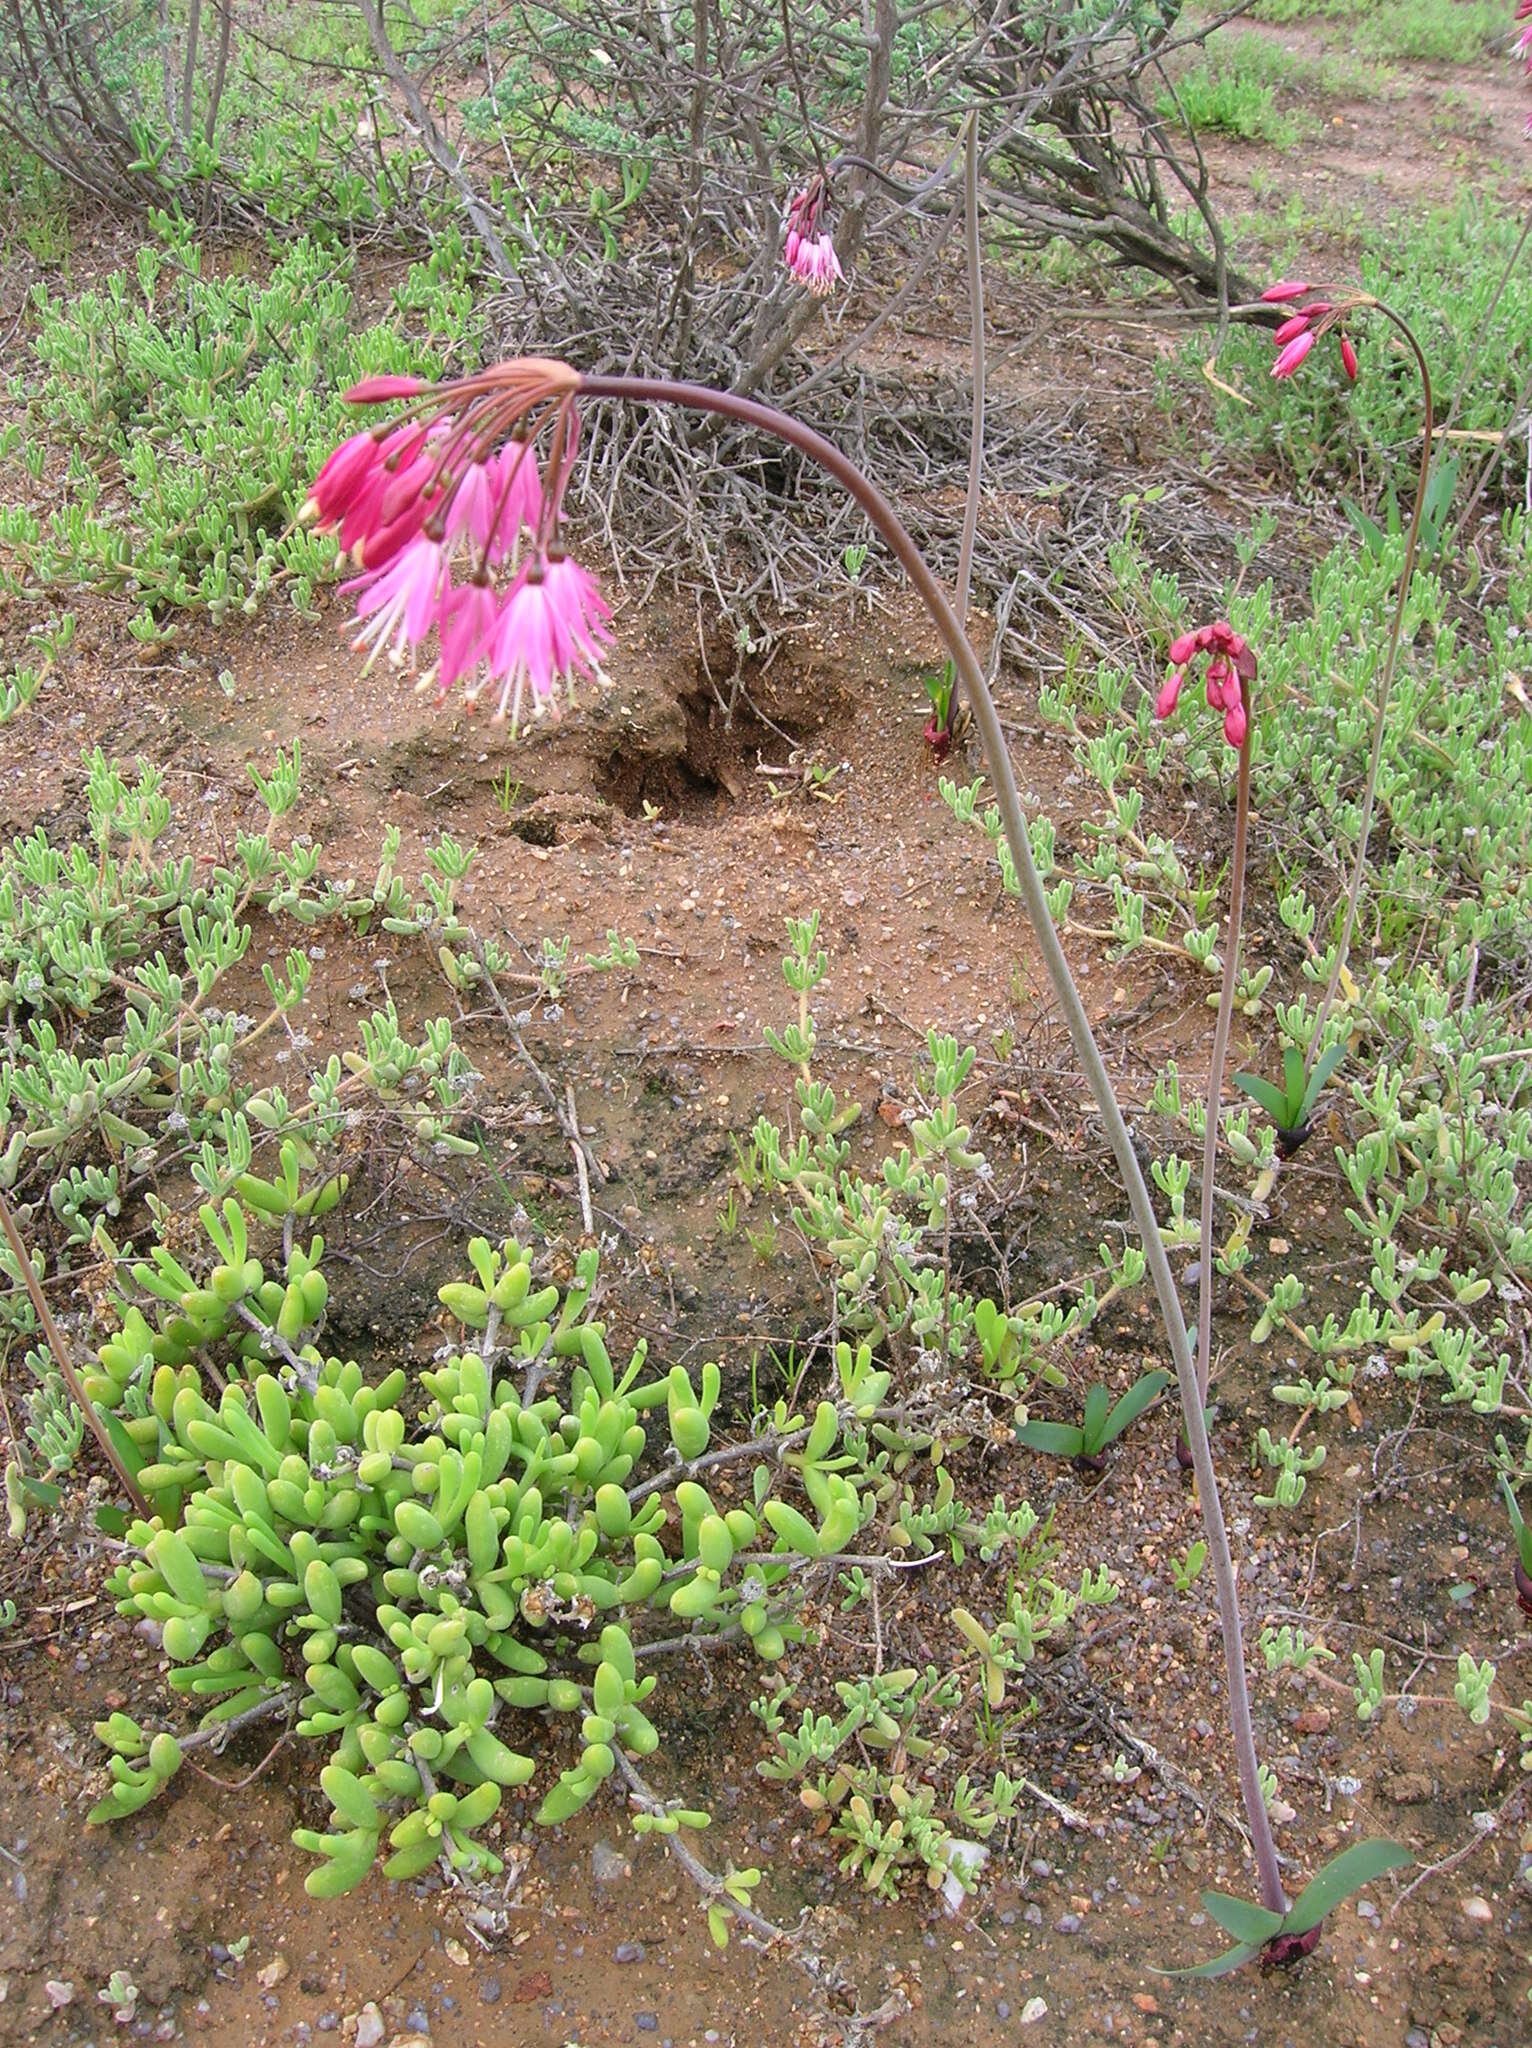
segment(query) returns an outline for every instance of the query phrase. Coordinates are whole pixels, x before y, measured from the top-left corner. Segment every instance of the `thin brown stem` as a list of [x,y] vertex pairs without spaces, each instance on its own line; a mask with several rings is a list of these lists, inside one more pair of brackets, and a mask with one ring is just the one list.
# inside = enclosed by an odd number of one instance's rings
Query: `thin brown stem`
[[1211,1369],[1211,1325],[1215,1179],[1223,1084],[1237,980],[1242,919],[1248,826],[1250,766],[1253,736],[1248,680],[1239,678],[1246,723],[1239,754],[1235,821],[1227,937],[1219,1006],[1215,1027],[1207,1092],[1200,1222],[1200,1256],[1197,1373],[1200,1395],[1206,1401]]
[[670,405],[722,415],[796,447],[844,487],[894,554],[931,617],[969,694],[1024,904],[1121,1175],[1159,1302],[1172,1355],[1215,1581],[1224,1647],[1231,1732],[1264,1904],[1280,1914],[1288,1904],[1260,1783],[1236,1581],[1189,1336],[1155,1210],[1128,1128],[1048,907],[1000,721],[983,669],[937,579],[884,494],[836,446],[809,426],[741,393],[662,378],[591,375],[579,380],[584,397],[628,403]]
[[79,1378],[66,1343],[30,1263],[30,1258],[6,1196],[0,1191],[0,1225],[12,1253],[47,1344],[69,1392],[136,1511],[147,1520],[153,1511],[133,1480]]

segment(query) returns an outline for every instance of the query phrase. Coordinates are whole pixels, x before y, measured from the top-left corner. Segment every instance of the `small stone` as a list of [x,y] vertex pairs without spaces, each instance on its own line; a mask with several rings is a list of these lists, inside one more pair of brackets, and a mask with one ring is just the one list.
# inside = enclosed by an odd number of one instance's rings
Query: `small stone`
[[384,2037],[385,2028],[380,2010],[374,2002],[369,2001],[362,2008],[357,2017],[355,2048],[378,2048]]
[[1040,1996],[1033,1996],[1023,2007],[1019,2016],[1019,2024],[1024,2025],[1031,2025],[1043,2019],[1047,2014],[1049,2009],[1045,2000]]
[[470,1961],[469,1953],[462,1942],[454,1938],[448,1938],[444,1945],[444,1952],[450,1962],[459,1967],[467,1967]]
[[1464,1917],[1473,1923],[1483,1925],[1492,1924],[1494,1917],[1493,1909],[1487,1900],[1477,1895],[1471,1895],[1462,1901],[1461,1910]]
[[339,2025],[339,2015],[330,2009],[319,2015],[315,2023],[317,2030],[326,2033],[336,2031]]
[[632,1866],[629,1858],[604,1840],[597,1840],[591,1850],[591,1863],[593,1879],[599,1885],[608,1886],[620,1883],[632,1876]]
[[396,2035],[390,2040],[389,2048],[432,2048],[431,2038],[427,2032],[411,2031]]
[[496,2004],[501,1999],[502,1987],[498,1977],[488,1977],[481,1981],[478,1988],[478,1996],[481,2003],[488,2005]]
[[658,2031],[659,2023],[657,2015],[650,2012],[639,2012],[634,2015],[634,2024],[637,2031],[647,2033],[653,2033]]
[[287,1957],[280,1954],[256,1973],[257,1981],[263,1990],[272,1990],[286,1978],[290,1970],[290,1964]]
[[1424,2028],[1416,2026],[1409,2029],[1405,2036],[1404,2048],[1430,2048],[1430,2036]]
[[1056,1923],[1056,1931],[1065,1935],[1072,1935],[1079,1932],[1082,1923],[1080,1917],[1073,1913],[1066,1913],[1060,1917]]
[[1332,1717],[1329,1709],[1322,1706],[1307,1709],[1297,1715],[1293,1724],[1295,1732],[1301,1735],[1321,1734],[1329,1730]]
[[1043,1924],[1043,1916],[1041,1907],[1034,1903],[1024,1908],[1022,1917],[1025,1923],[1031,1926],[1038,1927]]
[[430,2023],[428,2011],[423,2005],[417,2004],[406,2013],[404,2024],[406,2031],[429,2035]]
[[645,1956],[645,1948],[641,1942],[629,1941],[618,1944],[614,1952],[614,1960],[620,1965],[641,1963]]
[[1003,2022],[1011,2017],[1011,2007],[1008,2000],[1002,1998],[997,2001],[995,2009],[996,2017]]

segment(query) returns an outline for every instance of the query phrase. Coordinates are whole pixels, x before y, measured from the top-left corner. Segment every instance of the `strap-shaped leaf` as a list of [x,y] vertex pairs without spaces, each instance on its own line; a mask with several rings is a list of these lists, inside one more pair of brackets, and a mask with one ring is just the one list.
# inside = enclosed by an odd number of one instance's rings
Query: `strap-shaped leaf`
[[1085,1449],[1084,1432],[1077,1427],[1038,1420],[1030,1420],[1015,1430],[1017,1440],[1036,1450],[1051,1455],[1079,1457]]
[[1323,1089],[1345,1058],[1348,1048],[1344,1039],[1328,1049],[1316,1063],[1302,1099],[1301,1120],[1306,1120],[1309,1112],[1317,1101]]
[[1125,1432],[1163,1390],[1172,1376],[1164,1369],[1155,1369],[1141,1377],[1117,1402],[1107,1417],[1100,1439],[1101,1443],[1109,1443]]
[[1513,1490],[1504,1474],[1500,1474],[1499,1484],[1507,1505],[1514,1540],[1523,1570],[1532,1575],[1532,1528],[1527,1524]]
[[1248,1073],[1236,1073],[1233,1083],[1265,1110],[1279,1128],[1283,1127],[1286,1109],[1286,1098],[1276,1085],[1260,1076]]
[[1209,1889],[1201,1894],[1201,1904],[1212,1919],[1238,1942],[1262,1944],[1286,1928],[1288,1923],[1281,1914],[1251,1901]]
[[1264,1944],[1260,1942],[1244,1942],[1201,1964],[1181,1969],[1162,1969],[1154,1965],[1149,1966],[1155,1974],[1169,1978],[1188,1978],[1213,1979],[1232,1973],[1256,1956]]
[[1343,1899],[1388,1871],[1413,1863],[1412,1853],[1399,1844],[1384,1838],[1353,1844],[1322,1869],[1301,1894],[1282,1924],[1284,1933],[1302,1934],[1316,1926]]
[[1091,1455],[1098,1451],[1106,1440],[1105,1429],[1110,1405],[1110,1392],[1104,1385],[1092,1385],[1085,1398],[1082,1421],[1083,1449]]

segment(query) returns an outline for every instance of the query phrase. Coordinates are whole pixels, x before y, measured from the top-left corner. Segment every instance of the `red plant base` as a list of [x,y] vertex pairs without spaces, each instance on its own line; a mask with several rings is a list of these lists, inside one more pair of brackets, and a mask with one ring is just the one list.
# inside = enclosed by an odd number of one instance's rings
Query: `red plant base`
[[1175,1443],[1175,1454],[1177,1463],[1181,1470],[1189,1471],[1193,1469],[1193,1458],[1184,1433],[1178,1433]]
[[1260,1953],[1260,1963],[1263,1970],[1290,1967],[1312,1952],[1318,1944],[1324,1925],[1323,1921],[1301,1934],[1280,1933],[1264,1946]]
[[934,714],[924,729],[924,738],[931,748],[935,761],[939,763],[945,760],[950,750],[953,736],[950,726],[942,726]]
[[1514,1562],[1514,1578],[1519,1605],[1524,1613],[1532,1617],[1532,1576],[1525,1571],[1518,1558]]
[[1080,1456],[1073,1461],[1077,1471],[1084,1476],[1098,1476],[1108,1469],[1108,1457],[1103,1453]]

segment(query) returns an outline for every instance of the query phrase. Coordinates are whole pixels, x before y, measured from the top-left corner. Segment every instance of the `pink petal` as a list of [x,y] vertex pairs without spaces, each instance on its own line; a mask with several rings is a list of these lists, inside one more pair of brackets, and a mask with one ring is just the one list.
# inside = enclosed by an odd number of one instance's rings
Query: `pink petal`
[[423,381],[415,377],[397,374],[379,374],[362,379],[343,394],[343,402],[350,404],[366,404],[383,402],[416,396],[428,387]]
[[1232,747],[1237,749],[1243,746],[1247,731],[1247,718],[1242,702],[1230,706],[1225,710],[1224,729],[1226,741]]
[[1261,295],[1263,302],[1280,304],[1302,297],[1314,288],[1308,281],[1282,280],[1267,288]]
[[1315,336],[1311,328],[1299,335],[1282,349],[1272,369],[1272,376],[1279,379],[1292,376],[1301,365],[1314,345]]
[[1340,337],[1340,351],[1344,369],[1349,380],[1355,382],[1358,375],[1358,361],[1355,349],[1349,337],[1343,333]]
[[1185,669],[1179,668],[1172,672],[1160,689],[1155,701],[1155,717],[1163,721],[1173,714],[1186,678]]

